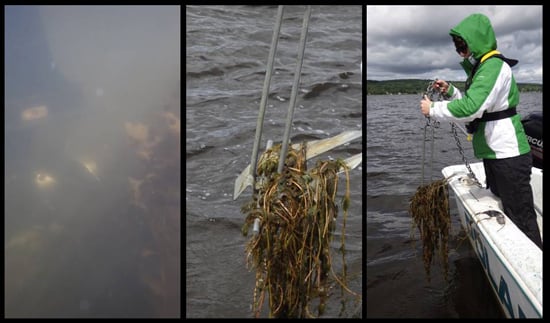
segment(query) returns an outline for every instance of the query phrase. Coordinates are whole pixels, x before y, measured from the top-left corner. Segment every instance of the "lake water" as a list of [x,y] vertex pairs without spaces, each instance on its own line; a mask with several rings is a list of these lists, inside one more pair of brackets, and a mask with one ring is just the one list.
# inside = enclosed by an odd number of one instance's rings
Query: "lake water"
[[[422,181],[422,156],[425,119],[419,111],[420,95],[382,95],[367,97],[367,167],[366,171],[367,185],[366,207],[367,211],[366,246],[366,318],[500,318],[504,317],[477,258],[461,229],[455,205],[451,203],[452,224],[449,257],[451,281],[445,282],[437,258],[432,270],[431,283],[427,282],[423,266],[421,244],[417,239],[411,239],[411,231],[418,237],[418,232],[411,229],[411,218],[407,211],[409,201]],[[431,141],[426,144],[425,183],[442,178],[440,171],[446,165],[463,163],[449,124],[444,122],[435,131],[433,164],[430,168]],[[529,113],[542,110],[542,93],[521,93],[518,113],[524,117]],[[471,145],[460,131],[458,132],[468,162],[476,162]]]
[[[233,186],[238,174],[250,163],[266,67],[278,6],[186,6],[186,181],[185,190],[186,252],[186,318],[251,318],[255,273],[246,267],[245,244],[249,240],[240,233],[245,218],[239,208],[251,198],[251,188],[244,191],[237,200],[233,200]],[[292,142],[326,138],[348,130],[362,130],[362,94],[360,64],[362,55],[362,6],[312,6],[312,10],[299,90],[291,133]],[[261,145],[262,150],[268,138],[278,142],[282,140],[292,84],[305,6],[286,6],[275,62]],[[348,285],[352,291],[361,293],[363,276],[362,175],[363,168],[359,166],[351,172],[351,205],[346,227],[346,250]],[[335,288],[324,317],[362,317],[362,303],[347,295],[347,309],[340,314],[339,289]],[[361,139],[332,150],[320,158],[348,157],[362,151]],[[333,250],[336,256],[339,244],[335,243]],[[335,272],[341,271],[336,262]],[[335,242],[341,238],[335,234]]]
[[179,6],[5,6],[5,132],[4,169],[5,279],[4,308],[6,317],[49,318],[155,318],[180,316],[180,236],[181,191],[180,124],[180,52],[181,26]]

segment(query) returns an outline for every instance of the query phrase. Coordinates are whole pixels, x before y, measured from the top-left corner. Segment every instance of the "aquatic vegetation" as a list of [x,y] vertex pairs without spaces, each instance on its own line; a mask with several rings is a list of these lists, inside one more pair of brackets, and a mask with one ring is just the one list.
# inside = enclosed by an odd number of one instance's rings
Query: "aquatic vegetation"
[[36,172],[35,175],[35,183],[39,189],[45,189],[50,188],[54,186],[56,182],[55,178],[51,175],[47,173],[41,172]]
[[181,128],[180,118],[173,113],[168,111],[163,111],[162,116],[166,121],[168,125],[169,129],[178,139],[180,135],[180,126]]
[[140,123],[125,122],[124,126],[127,133],[131,138],[138,142],[142,143],[146,142],[149,136],[149,128],[147,125]]
[[[140,158],[148,161],[151,160],[155,147],[164,139],[160,136],[156,136],[152,137],[150,134],[150,127],[146,125],[141,123],[137,123],[125,122],[125,128],[126,132],[130,138],[132,138],[137,145],[137,154]],[[169,128],[172,127],[172,119],[166,119],[166,122]]]
[[21,116],[24,121],[30,121],[40,119],[46,117],[48,114],[48,110],[46,106],[37,106],[30,108],[26,109],[23,111]]
[[[259,231],[251,237],[246,246],[247,264],[256,270],[256,282],[253,299],[253,310],[258,318],[265,298],[269,298],[270,317],[287,318],[311,318],[316,316],[310,309],[310,303],[316,299],[317,315],[321,316],[325,310],[331,287],[330,274],[341,287],[342,298],[345,290],[358,298],[362,297],[349,289],[346,284],[345,241],[346,218],[350,204],[350,192],[348,166],[341,159],[330,161],[319,160],[311,170],[307,170],[305,143],[298,151],[290,147],[282,174],[276,173],[281,146],[280,144],[268,150],[260,156],[257,168],[260,178],[251,201],[242,206],[242,212],[247,215],[242,230],[243,235],[247,236],[256,219],[260,221]],[[346,189],[341,204],[343,211],[340,253],[342,253],[342,275],[335,274],[332,265],[331,245],[338,215],[338,205],[336,201],[338,185],[338,171],[344,169],[346,176]]]
[[448,241],[451,225],[451,219],[449,205],[449,196],[447,183],[448,179],[441,179],[426,185],[421,185],[417,190],[414,196],[410,199],[409,212],[412,218],[411,235],[414,239],[414,232],[415,226],[419,231],[422,244],[424,266],[428,281],[430,281],[430,275],[435,251],[439,256],[444,272],[445,281],[448,279]]
[[140,253],[139,278],[150,294],[151,301],[158,317],[180,317],[180,239],[181,233],[180,186],[180,149],[178,139],[180,133],[175,131],[179,118],[177,113],[178,105],[174,104],[168,107],[172,110],[153,114],[148,120],[147,124],[140,122],[124,122],[124,129],[129,138],[134,142],[135,153],[143,167],[140,172],[128,176],[128,191],[130,203],[138,209],[146,226],[151,232],[152,240],[143,246]]
[[97,165],[97,164],[95,161],[91,160],[84,160],[80,162],[88,172],[98,181],[100,181],[98,174]]

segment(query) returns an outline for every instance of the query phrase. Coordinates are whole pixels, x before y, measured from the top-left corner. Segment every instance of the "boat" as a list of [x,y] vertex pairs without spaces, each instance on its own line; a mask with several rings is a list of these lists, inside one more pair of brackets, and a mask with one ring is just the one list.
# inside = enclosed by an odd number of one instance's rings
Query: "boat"
[[[461,224],[466,233],[473,248],[479,259],[492,288],[496,295],[505,315],[509,318],[542,318],[542,250],[531,241],[503,212],[501,200],[484,187],[479,187],[471,178],[465,165],[453,165],[443,168],[442,172],[445,177],[449,179],[448,184],[455,197]],[[542,234],[542,170],[538,168],[533,168],[531,183],[533,190],[537,215],[540,229]],[[472,163],[470,167],[480,182],[484,183],[485,179],[483,163]]]
[[[493,290],[505,316],[509,318],[542,318],[542,289],[543,285],[542,250],[525,235],[504,213],[500,199],[486,188],[484,167],[482,162],[469,164],[472,172],[482,186],[477,185],[465,164],[447,166],[442,169],[443,176],[448,179],[448,184],[451,194],[455,198],[461,225],[466,233]],[[542,168],[533,167],[531,177],[535,209],[542,239],[542,213],[543,209]],[[540,144],[540,154],[533,154],[534,165],[542,165],[542,130],[535,134],[531,130],[525,127],[528,138],[536,138],[529,140],[531,146]],[[531,117],[523,119],[527,122],[540,119]],[[542,129],[542,122],[539,129]]]

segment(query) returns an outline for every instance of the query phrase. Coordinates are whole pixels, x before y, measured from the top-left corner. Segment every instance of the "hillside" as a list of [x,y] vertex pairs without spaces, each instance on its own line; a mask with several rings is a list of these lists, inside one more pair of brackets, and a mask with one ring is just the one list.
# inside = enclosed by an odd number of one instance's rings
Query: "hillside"
[[[367,95],[392,94],[420,94],[426,91],[427,86],[431,80],[413,79],[396,79],[394,80],[379,81],[373,80],[367,80],[366,88],[367,90]],[[542,84],[526,83],[518,83],[518,86],[521,92],[526,92],[537,91],[542,92]],[[448,81],[463,91],[464,88],[464,81]]]

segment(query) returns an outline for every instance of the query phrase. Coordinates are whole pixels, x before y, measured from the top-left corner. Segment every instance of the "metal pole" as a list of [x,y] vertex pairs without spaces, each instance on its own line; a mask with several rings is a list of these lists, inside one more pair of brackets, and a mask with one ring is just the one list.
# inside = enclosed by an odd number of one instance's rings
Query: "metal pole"
[[287,116],[286,124],[285,129],[279,161],[278,168],[278,173],[282,173],[283,168],[288,148],[290,133],[298,88],[301,72],[302,65],[306,42],[309,20],[311,12],[311,6],[307,6],[304,14],[304,18],[301,36],[301,40],[300,47],[298,53],[297,63],[294,77],[294,81],[291,94]]
[[255,139],[251,159],[251,163],[250,173],[252,177],[252,184],[253,192],[255,189],[255,184],[257,171],[256,170],[259,146],[261,139],[262,132],[265,113],[265,110],[273,67],[274,58],[279,37],[283,14],[284,6],[280,5],[278,8],[276,23],[273,34],[271,46],[269,54],[268,61],[262,94],[261,98],[260,109],[257,121]]

